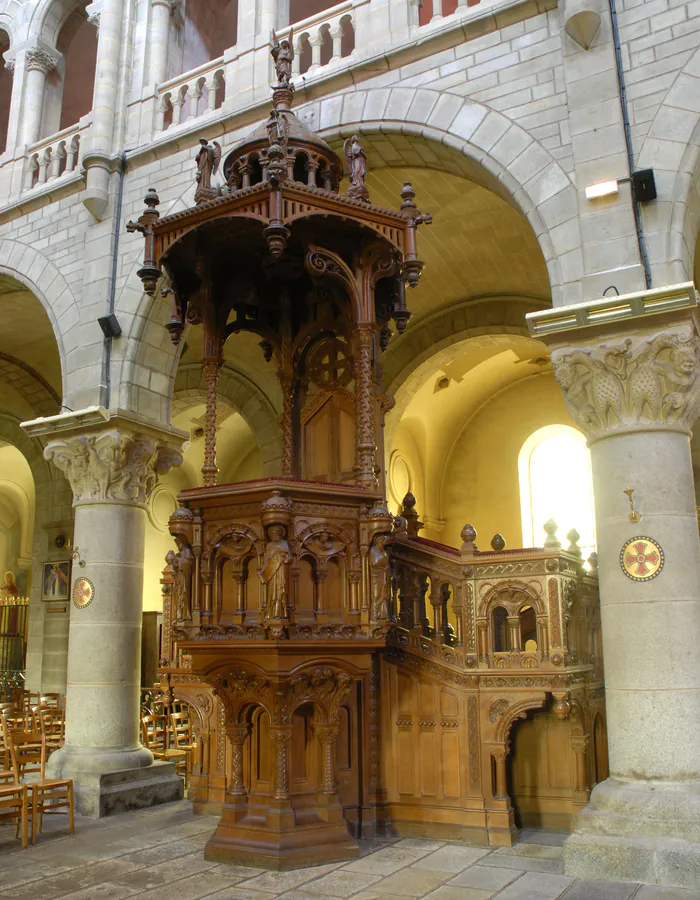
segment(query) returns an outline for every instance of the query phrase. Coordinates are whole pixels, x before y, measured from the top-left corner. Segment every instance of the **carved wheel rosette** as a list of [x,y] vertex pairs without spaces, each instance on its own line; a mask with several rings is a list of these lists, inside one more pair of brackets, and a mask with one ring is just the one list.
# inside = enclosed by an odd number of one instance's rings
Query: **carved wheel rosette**
[[698,376],[700,365],[700,339],[688,331],[666,332],[647,338],[626,339],[623,344],[557,349],[551,355],[556,379],[564,392],[567,405],[574,419],[590,438],[599,438],[616,431],[641,427],[674,427],[688,432],[700,413],[700,390]]

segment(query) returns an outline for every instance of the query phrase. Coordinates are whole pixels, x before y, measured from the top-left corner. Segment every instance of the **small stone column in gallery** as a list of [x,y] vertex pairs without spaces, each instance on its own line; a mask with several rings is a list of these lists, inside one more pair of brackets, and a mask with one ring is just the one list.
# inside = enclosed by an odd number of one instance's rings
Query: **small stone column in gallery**
[[167,61],[171,20],[174,4],[173,0],[152,0],[151,5],[150,46],[149,75],[149,84],[158,85],[164,81],[167,68]]
[[140,672],[144,547],[148,500],[159,476],[182,462],[179,449],[185,437],[181,432],[160,428],[128,414],[108,414],[104,409],[93,409],[23,424],[28,433],[49,435],[44,455],[66,475],[73,491],[75,518],[67,681],[65,746],[50,757],[49,766],[52,775],[75,779],[79,812],[96,817],[118,810],[170,801],[182,796],[182,782],[170,764],[154,763],[151,752],[140,741]]
[[529,316],[531,333],[550,345],[553,368],[573,419],[587,436],[591,453],[596,514],[610,777],[593,789],[588,806],[578,815],[574,834],[565,843],[565,869],[569,875],[695,887],[700,883],[700,553],[690,446],[691,429],[700,412],[700,317],[694,285],[688,284],[550,310]]
[[40,47],[35,47],[26,52],[25,62],[26,66],[22,141],[29,146],[39,140],[41,136],[40,132],[46,81],[47,76],[57,65],[56,57]]

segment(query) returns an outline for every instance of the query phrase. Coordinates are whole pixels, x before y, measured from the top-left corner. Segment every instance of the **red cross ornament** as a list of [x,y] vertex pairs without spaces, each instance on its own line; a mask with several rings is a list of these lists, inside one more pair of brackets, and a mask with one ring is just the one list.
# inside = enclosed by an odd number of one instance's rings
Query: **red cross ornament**
[[620,554],[620,565],[625,575],[633,581],[648,581],[660,574],[665,561],[664,552],[658,542],[647,536],[637,536],[625,543]]

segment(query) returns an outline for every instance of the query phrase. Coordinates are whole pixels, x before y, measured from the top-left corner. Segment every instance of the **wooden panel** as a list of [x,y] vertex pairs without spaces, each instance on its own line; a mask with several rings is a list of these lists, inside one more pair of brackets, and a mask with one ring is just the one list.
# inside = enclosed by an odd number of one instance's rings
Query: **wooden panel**
[[338,447],[339,467],[341,476],[348,476],[353,474],[353,469],[355,458],[355,425],[354,418],[343,409],[338,409]]
[[411,729],[399,729],[397,737],[397,764],[398,790],[399,794],[415,794],[414,755],[414,736]]
[[304,477],[310,480],[318,480],[333,481],[332,440],[332,405],[327,401],[319,411],[314,414],[304,427]]
[[447,798],[457,798],[461,795],[460,762],[460,741],[459,734],[455,731],[443,731],[441,738],[441,747],[443,795]]
[[546,732],[546,754],[549,786],[553,788],[566,789],[572,787],[574,783],[572,759],[572,752],[570,740],[570,726],[568,722],[562,722],[550,719]]
[[436,782],[436,760],[435,755],[436,735],[433,730],[427,731],[421,730],[419,739],[420,757],[420,773],[421,795],[424,796],[434,797],[437,793]]
[[444,717],[449,717],[456,718],[458,714],[459,704],[458,696],[449,691],[442,690],[440,693],[440,701],[441,715]]
[[397,702],[398,714],[402,717],[411,717],[414,712],[414,702],[413,679],[409,676],[399,671],[397,674]]
[[339,709],[339,731],[336,746],[336,753],[337,765],[339,770],[348,770],[352,768],[352,715],[350,709],[344,705]]
[[421,683],[419,689],[420,702],[419,707],[421,717],[432,717],[435,713],[435,687],[430,683]]

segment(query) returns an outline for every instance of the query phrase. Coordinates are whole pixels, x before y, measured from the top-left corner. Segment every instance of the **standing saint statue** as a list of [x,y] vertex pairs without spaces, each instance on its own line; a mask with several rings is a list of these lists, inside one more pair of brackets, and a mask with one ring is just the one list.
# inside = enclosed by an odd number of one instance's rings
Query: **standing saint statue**
[[374,539],[369,552],[371,603],[371,619],[376,622],[390,619],[391,600],[390,560],[385,548],[387,538],[386,534],[377,534]]
[[291,557],[289,545],[285,539],[285,527],[281,525],[271,525],[268,530],[269,541],[266,545],[261,567],[256,570],[264,589],[264,598],[262,606],[266,611],[266,618],[279,619],[287,618],[287,565]]
[[202,138],[199,142],[200,148],[195,158],[197,169],[196,179],[198,187],[195,196],[195,202],[210,199],[216,195],[216,189],[212,187],[212,178],[218,170],[222,153],[220,144],[215,141],[210,145],[207,140]]
[[293,42],[293,32],[290,28],[289,36],[280,42],[274,30],[271,33],[271,54],[274,60],[278,83],[280,85],[291,85],[292,65],[295,56]]
[[357,136],[353,135],[351,139],[346,140],[344,144],[344,151],[351,183],[347,191],[349,198],[369,202],[369,194],[365,182],[367,167],[366,155],[360,144]]
[[173,594],[175,601],[175,611],[177,621],[184,621],[190,619],[192,614],[192,582],[194,567],[194,557],[189,545],[182,536],[176,534],[175,539],[178,551],[172,562],[173,572]]

